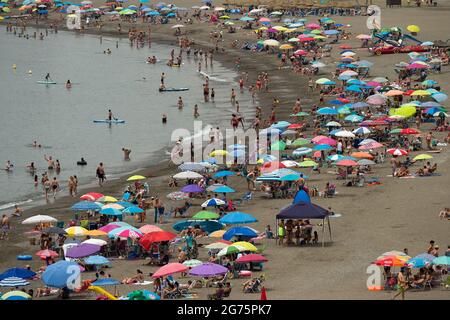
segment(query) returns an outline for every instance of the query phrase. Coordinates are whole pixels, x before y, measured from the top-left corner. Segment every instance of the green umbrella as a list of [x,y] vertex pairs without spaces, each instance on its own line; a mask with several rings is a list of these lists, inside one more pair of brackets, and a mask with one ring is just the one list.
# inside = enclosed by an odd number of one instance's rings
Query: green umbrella
[[402,129],[396,128],[398,129],[394,129],[389,132],[389,134],[400,134],[401,130]]
[[271,150],[280,151],[282,151],[286,149],[286,143],[283,141],[279,141],[275,142],[275,143],[271,145]]
[[314,167],[318,165],[317,163],[311,160],[306,160],[308,161],[304,161],[299,163],[299,167]]
[[298,139],[296,139],[293,143],[292,141],[292,146],[301,146],[306,145],[311,143],[312,142],[307,139],[301,138]]
[[192,217],[192,219],[197,220],[208,220],[217,219],[221,216],[220,215],[214,212],[206,211],[200,211]]
[[188,267],[195,267],[203,264],[203,262],[199,260],[195,259],[191,259],[191,260],[184,261],[182,264]]
[[426,154],[420,154],[413,158],[414,161],[423,160],[433,159],[434,158],[430,155]]

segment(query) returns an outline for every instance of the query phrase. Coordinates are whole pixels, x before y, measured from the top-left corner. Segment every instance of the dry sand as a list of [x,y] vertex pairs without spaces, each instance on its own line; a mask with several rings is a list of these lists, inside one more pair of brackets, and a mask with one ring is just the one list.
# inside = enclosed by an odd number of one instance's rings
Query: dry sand
[[[265,241],[268,246],[264,253],[270,261],[265,265],[266,286],[268,299],[390,299],[391,292],[369,292],[366,287],[366,267],[381,253],[390,250],[400,250],[407,247],[412,256],[425,251],[429,240],[434,239],[443,251],[450,242],[449,222],[438,218],[439,211],[449,204],[449,178],[450,162],[448,150],[444,149],[443,153],[434,155],[441,176],[411,179],[396,179],[385,177],[391,172],[388,163],[376,166],[374,175],[381,178],[382,185],[362,188],[347,188],[336,182],[338,195],[331,199],[314,198],[313,202],[325,207],[331,206],[334,211],[342,214],[341,218],[332,219],[333,242],[325,247],[277,247],[274,241]],[[250,79],[254,79],[258,72],[268,71],[271,79],[271,92],[259,96],[263,110],[269,110],[273,96],[281,99],[281,105],[278,117],[287,119],[296,97],[301,97],[307,108],[318,101],[318,97],[305,95],[305,79],[286,70],[278,70],[274,56],[265,54],[251,54],[247,51],[233,50],[227,47],[225,54],[217,54],[215,58],[231,66],[238,55],[242,59],[242,70],[250,72]],[[447,40],[450,23],[450,8],[403,8],[383,10],[382,26],[404,26],[413,23],[421,27],[420,40]],[[14,258],[19,254],[34,254],[38,247],[31,247],[23,232],[30,228],[19,224],[20,218],[13,221],[13,232],[10,240],[0,242],[1,250],[0,270],[23,265]],[[275,216],[288,200],[264,200],[259,192],[252,201],[238,209],[253,214],[260,221],[253,226],[261,232],[268,223],[274,228]],[[163,164],[143,170],[142,174],[148,176],[151,189],[164,200],[166,194],[174,190],[167,187],[168,176],[175,171]],[[402,54],[371,57],[364,49],[357,52],[361,58],[376,62],[370,76],[388,76],[394,79],[393,64],[409,58]],[[76,201],[72,198],[64,197],[51,204],[25,211],[25,217],[37,214],[48,214],[66,221],[73,217],[69,207]],[[133,275],[138,267],[146,273],[156,271],[155,267],[142,266],[143,261],[125,261],[115,260],[108,271],[114,278],[121,279]],[[208,33],[213,27],[207,24],[195,24],[187,28],[189,35],[200,45],[209,46]],[[449,299],[449,292],[436,289],[431,291],[407,293],[407,299]],[[154,41],[176,44],[168,25],[152,27]],[[336,21],[351,24],[353,34],[366,33],[364,17],[336,17]],[[120,181],[108,182],[101,192],[119,197],[126,183],[122,178]],[[323,189],[326,182],[333,180],[333,175],[312,173],[308,184]],[[231,298],[236,299],[259,299],[259,294],[243,294],[239,287],[242,280],[232,280],[233,290]],[[445,67],[442,74],[430,76],[441,84],[442,91],[449,92],[449,67]],[[239,190],[236,195],[241,196],[246,190],[238,177],[231,177],[228,183]],[[232,35],[225,33],[225,42],[230,43],[234,38],[243,39],[250,36],[244,30]],[[144,286],[118,286],[121,295]],[[213,289],[200,289],[198,298],[204,299]],[[195,200],[197,206],[190,210],[191,215],[199,209],[200,200]],[[103,32],[116,30],[114,25],[106,25]],[[200,259],[206,259],[206,250],[200,250]],[[32,260],[31,266],[40,267],[40,261]],[[332,58],[337,59],[339,50],[334,49]],[[190,6],[190,1],[179,1],[185,7]],[[353,39],[350,44],[357,46],[359,42]],[[169,223],[162,226],[167,230],[171,230]],[[93,295],[79,297],[93,299]],[[151,218],[151,214],[147,214],[147,223]],[[122,23],[123,29],[127,30],[127,25]],[[333,71],[331,66],[326,73]],[[86,274],[84,278],[92,277]],[[185,282],[189,279],[180,279]]]

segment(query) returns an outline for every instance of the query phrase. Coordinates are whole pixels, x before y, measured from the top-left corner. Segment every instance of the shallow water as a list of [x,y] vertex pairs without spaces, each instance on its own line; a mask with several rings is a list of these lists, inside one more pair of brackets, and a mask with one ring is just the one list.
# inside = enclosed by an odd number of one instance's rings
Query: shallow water
[[[15,167],[11,173],[0,170],[0,210],[10,207],[15,202],[43,199],[42,186],[34,187],[33,177],[25,167],[34,160],[39,178],[47,166],[44,155],[49,155],[60,161],[62,170],[58,177],[64,190],[70,175],[77,174],[81,185],[94,180],[95,169],[99,162],[104,162],[108,178],[157,163],[167,156],[165,151],[173,144],[169,139],[173,130],[180,127],[193,130],[193,111],[195,103],[199,105],[200,118],[205,124],[218,125],[222,128],[228,127],[233,109],[229,102],[230,92],[236,73],[214,60],[213,68],[202,66],[203,71],[220,79],[228,79],[227,83],[210,81],[216,92],[216,103],[203,103],[202,86],[204,79],[197,71],[198,61],[184,57],[182,68],[169,68],[165,64],[173,47],[153,44],[139,49],[130,46],[127,39],[120,40],[116,49],[116,39],[103,38],[102,45],[98,36],[75,34],[61,31],[56,34],[50,34],[44,40],[19,38],[3,29],[0,33],[1,52],[0,75],[1,118],[0,165],[3,169],[6,160],[11,160]],[[251,96],[247,93],[237,95],[244,118],[250,119],[253,113]],[[190,87],[187,92],[158,93],[161,72],[166,72],[166,87]],[[94,119],[106,119],[108,108],[112,109],[114,116],[126,120],[125,124],[112,125],[92,123]],[[43,79],[48,71],[57,85],[43,85],[36,82]],[[122,147],[131,148],[131,161],[123,161]],[[162,61],[154,65],[145,64],[145,59],[152,54]],[[185,106],[183,110],[176,108],[178,96],[182,96]],[[83,156],[89,164],[80,168],[75,162]],[[35,140],[44,146],[40,149],[30,146]],[[69,78],[73,85],[69,91],[65,87],[65,83]],[[167,114],[168,123],[163,125],[161,119],[163,113]],[[112,49],[112,55],[102,54],[108,48]],[[28,29],[27,33],[32,34],[33,29]]]

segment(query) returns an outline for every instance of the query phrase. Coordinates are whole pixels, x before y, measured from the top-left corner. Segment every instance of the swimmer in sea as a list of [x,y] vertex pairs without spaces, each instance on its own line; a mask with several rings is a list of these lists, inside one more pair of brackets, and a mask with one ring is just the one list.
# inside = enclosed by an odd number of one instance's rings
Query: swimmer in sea
[[34,164],[34,162],[31,162],[30,165],[27,166],[28,169],[32,174],[37,170]]
[[5,168],[6,171],[12,171],[12,170],[14,166],[9,159],[6,163]]
[[45,77],[45,81],[49,82],[47,81],[51,80],[50,74],[48,72],[47,75]]
[[166,89],[164,83],[161,83],[159,89],[159,91],[162,91]]
[[113,114],[110,108],[108,111],[108,119],[110,122],[113,118]]
[[167,123],[167,116],[168,115],[164,114],[162,116],[162,123],[165,124]]
[[77,165],[87,165],[87,164],[86,160],[82,157],[81,156],[81,160],[77,162]]
[[69,89],[70,89],[72,85],[70,80],[67,80],[66,84],[66,88]]
[[195,104],[194,109],[194,117],[196,118],[200,116],[199,112],[198,111],[198,106],[199,105]]

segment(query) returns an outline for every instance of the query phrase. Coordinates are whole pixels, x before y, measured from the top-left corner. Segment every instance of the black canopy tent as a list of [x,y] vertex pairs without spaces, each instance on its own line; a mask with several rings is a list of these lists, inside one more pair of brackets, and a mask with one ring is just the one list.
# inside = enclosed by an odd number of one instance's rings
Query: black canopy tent
[[[329,231],[330,241],[332,241],[331,227],[330,222],[329,216],[330,212],[327,210],[315,204],[308,202],[301,201],[295,204],[292,204],[282,209],[276,217],[276,225],[278,226],[278,220],[295,219],[322,219],[322,246],[324,246],[325,220],[327,223]],[[277,236],[278,234],[278,227],[277,228]]]

